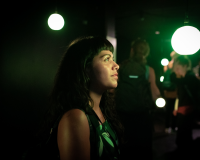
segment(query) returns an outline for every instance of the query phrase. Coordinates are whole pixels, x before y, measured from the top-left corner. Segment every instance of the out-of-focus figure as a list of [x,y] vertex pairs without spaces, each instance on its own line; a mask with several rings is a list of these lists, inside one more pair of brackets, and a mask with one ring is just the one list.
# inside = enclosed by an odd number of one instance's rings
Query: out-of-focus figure
[[176,142],[178,149],[184,155],[190,151],[193,142],[192,133],[192,126],[194,118],[195,113],[198,111],[198,107],[199,107],[197,103],[199,98],[198,96],[200,89],[200,82],[191,70],[191,63],[189,59],[185,56],[181,55],[182,56],[177,57],[174,63],[173,72],[174,70],[175,76],[171,75],[171,80],[176,84],[177,88],[178,106],[177,110],[174,110],[173,113],[177,118],[177,126],[178,128],[177,133]]
[[200,57],[199,55],[198,61],[198,65],[193,68],[193,71],[196,77],[200,80]]
[[176,97],[177,97],[177,93],[176,86],[175,84],[171,82],[170,77],[171,74],[174,74],[172,70],[174,61],[179,55],[179,54],[174,51],[173,50],[170,54],[171,60],[167,66],[164,66],[163,71],[164,69],[164,80],[162,84],[164,92],[164,97],[166,101],[165,109],[166,109],[165,126],[165,131],[166,133],[170,133],[176,129],[176,118],[172,113],[174,109],[174,105]]
[[122,159],[128,159],[133,158],[145,159],[152,160],[152,132],[153,126],[151,118],[151,110],[154,105],[155,100],[160,96],[160,92],[155,82],[155,73],[153,69],[146,64],[146,58],[149,54],[150,50],[149,45],[144,39],[138,39],[133,41],[131,45],[130,57],[126,60],[121,63],[118,73],[119,77],[118,82],[118,86],[116,89],[116,104],[117,110],[125,129],[125,140],[127,141],[126,145],[122,149]]

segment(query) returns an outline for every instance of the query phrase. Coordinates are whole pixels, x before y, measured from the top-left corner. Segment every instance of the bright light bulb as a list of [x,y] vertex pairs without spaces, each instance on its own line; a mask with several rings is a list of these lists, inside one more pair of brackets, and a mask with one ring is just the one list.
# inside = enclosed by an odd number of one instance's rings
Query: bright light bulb
[[48,23],[49,27],[53,30],[59,30],[63,28],[64,24],[64,20],[62,16],[56,13],[55,14],[51,14],[49,18],[48,19]]
[[160,78],[160,82],[163,82],[164,78],[164,76],[161,76]]
[[172,37],[171,42],[172,47],[176,53],[183,55],[190,55],[196,53],[200,48],[200,33],[198,29],[194,27],[190,26],[183,26],[175,31]]
[[161,108],[165,106],[166,102],[163,98],[158,98],[156,101],[156,103],[157,107]]
[[161,64],[164,66],[167,66],[169,63],[168,59],[165,58],[161,60]]

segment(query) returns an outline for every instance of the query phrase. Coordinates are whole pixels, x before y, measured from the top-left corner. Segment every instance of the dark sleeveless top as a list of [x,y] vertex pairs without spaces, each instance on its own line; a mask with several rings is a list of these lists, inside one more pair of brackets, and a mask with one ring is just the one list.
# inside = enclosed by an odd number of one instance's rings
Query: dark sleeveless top
[[[117,135],[114,130],[111,124],[107,119],[103,124],[100,125],[99,122],[100,121],[95,112],[94,112],[92,108],[89,114],[85,113],[82,109],[78,108],[76,108],[81,110],[86,114],[88,121],[90,129],[90,160],[119,160],[119,156],[120,152],[118,148],[118,140]],[[50,134],[46,135],[46,138],[36,145],[31,147],[31,148],[24,152],[22,156],[22,160],[34,160],[36,159],[41,160],[45,159],[52,160],[58,160],[60,159],[58,146],[57,143],[57,130],[59,122],[63,114],[59,115],[57,119],[54,123],[51,128]]]
[[90,127],[90,137],[91,151],[90,149],[91,155],[91,160],[111,160],[115,160],[119,159],[120,150],[118,148],[119,143],[118,140],[117,136],[111,124],[107,119],[103,124],[100,125],[99,122],[100,121],[95,112],[93,111],[91,112],[94,112],[90,114],[86,114]]

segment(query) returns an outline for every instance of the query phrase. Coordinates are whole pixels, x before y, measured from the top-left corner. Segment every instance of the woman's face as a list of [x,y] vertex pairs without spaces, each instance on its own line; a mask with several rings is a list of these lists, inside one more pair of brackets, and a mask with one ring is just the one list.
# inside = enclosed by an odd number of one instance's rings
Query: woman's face
[[97,89],[104,91],[108,89],[112,89],[117,87],[118,72],[117,74],[117,72],[119,68],[119,65],[114,62],[113,59],[113,53],[108,50],[102,50],[98,55],[94,57],[92,64],[92,72],[90,72],[91,82],[91,87]]
[[183,66],[177,63],[175,64],[174,65],[174,71],[177,77],[179,78],[180,77],[184,77],[187,71],[187,66],[185,66],[187,65]]

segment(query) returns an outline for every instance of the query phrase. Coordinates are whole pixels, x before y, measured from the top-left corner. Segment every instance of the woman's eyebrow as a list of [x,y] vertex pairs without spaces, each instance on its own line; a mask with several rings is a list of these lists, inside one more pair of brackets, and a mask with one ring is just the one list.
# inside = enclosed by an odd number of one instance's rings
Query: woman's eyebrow
[[[100,57],[101,58],[107,55],[111,57],[111,55],[109,54],[105,54]],[[113,58],[114,58],[114,57],[113,56]]]

